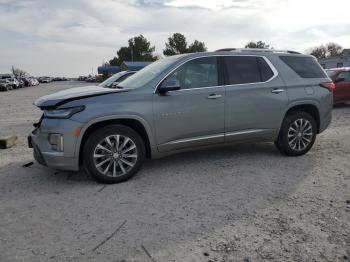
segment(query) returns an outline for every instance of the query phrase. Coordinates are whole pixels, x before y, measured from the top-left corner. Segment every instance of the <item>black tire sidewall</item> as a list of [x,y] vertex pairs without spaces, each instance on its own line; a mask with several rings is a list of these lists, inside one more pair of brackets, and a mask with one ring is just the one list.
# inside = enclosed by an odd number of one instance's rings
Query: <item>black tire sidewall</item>
[[[126,126],[122,125],[110,125],[99,129],[91,133],[88,138],[83,148],[83,165],[85,170],[95,179],[100,182],[107,183],[117,183],[122,182],[127,180],[136,174],[142,166],[145,158],[145,146],[143,141],[138,133],[132,129]],[[100,173],[96,168],[94,164],[93,153],[96,146],[102,139],[110,135],[117,135],[115,134],[123,135],[128,137],[134,141],[137,148],[138,156],[137,161],[134,167],[128,172],[124,175],[113,177],[106,176]]]
[[[315,119],[309,114],[305,112],[294,112],[288,115],[287,115],[283,122],[281,131],[279,137],[279,138],[276,144],[277,148],[283,153],[289,156],[298,156],[306,154],[312,147],[315,141],[317,133],[317,125]],[[288,131],[291,124],[298,119],[306,119],[311,123],[312,127],[313,135],[310,143],[304,150],[300,151],[296,151],[291,148],[288,141]]]

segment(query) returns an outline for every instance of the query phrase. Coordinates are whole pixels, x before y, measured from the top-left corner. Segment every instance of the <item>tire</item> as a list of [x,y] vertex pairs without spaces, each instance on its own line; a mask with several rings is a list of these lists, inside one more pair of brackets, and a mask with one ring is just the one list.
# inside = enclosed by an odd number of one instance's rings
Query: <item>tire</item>
[[[83,149],[83,165],[85,170],[95,179],[100,182],[107,183],[117,183],[125,181],[129,179],[137,173],[142,166],[145,158],[145,145],[139,134],[129,127],[121,125],[111,125],[99,129],[89,135]],[[118,144],[119,149],[115,146]]]
[[301,111],[296,111],[298,112],[293,112],[287,115],[283,121],[279,136],[275,144],[279,151],[283,154],[290,156],[298,156],[306,154],[312,147],[315,141],[317,133],[317,127],[315,119],[309,114]]

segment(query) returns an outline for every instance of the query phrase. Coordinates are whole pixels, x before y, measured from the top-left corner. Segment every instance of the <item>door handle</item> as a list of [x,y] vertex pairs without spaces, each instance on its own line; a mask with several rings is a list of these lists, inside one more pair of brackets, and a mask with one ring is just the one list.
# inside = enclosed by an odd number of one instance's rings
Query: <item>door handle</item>
[[211,99],[217,99],[222,97],[222,95],[216,94],[211,94],[206,98]]
[[271,93],[277,94],[281,93],[285,91],[284,89],[276,88],[270,91],[273,92]]

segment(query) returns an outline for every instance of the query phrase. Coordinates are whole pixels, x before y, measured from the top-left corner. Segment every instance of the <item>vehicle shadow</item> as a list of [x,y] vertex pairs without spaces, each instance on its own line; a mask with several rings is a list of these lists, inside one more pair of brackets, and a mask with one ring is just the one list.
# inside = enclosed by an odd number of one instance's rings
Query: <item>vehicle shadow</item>
[[[317,152],[312,151],[301,157],[287,157],[280,155],[271,142],[261,144],[241,144],[225,147],[180,154],[146,162],[143,169],[133,178],[127,182],[113,185],[105,185],[96,183],[82,172],[74,173],[57,172],[35,164],[27,168],[20,167],[19,162],[0,169],[2,180],[0,187],[0,215],[6,223],[0,221],[0,228],[5,228],[2,233],[12,241],[6,242],[4,248],[9,255],[15,252],[17,226],[21,225],[21,233],[26,240],[22,244],[23,248],[44,250],[49,255],[56,255],[62,258],[69,256],[82,256],[77,250],[90,250],[123,221],[127,221],[123,229],[114,240],[105,244],[107,251],[106,256],[117,257],[132,256],[142,243],[153,251],[158,251],[181,242],[194,239],[203,234],[208,234],[245,215],[253,214],[257,210],[287,198],[297,190],[301,182],[314,171],[317,161]],[[22,255],[30,261],[32,254],[28,251]]]

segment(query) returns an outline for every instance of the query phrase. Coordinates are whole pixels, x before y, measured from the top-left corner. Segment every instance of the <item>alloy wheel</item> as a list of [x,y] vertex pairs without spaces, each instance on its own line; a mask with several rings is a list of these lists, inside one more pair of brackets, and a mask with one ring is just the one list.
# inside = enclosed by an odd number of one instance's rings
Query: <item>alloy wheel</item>
[[297,151],[302,151],[308,147],[312,141],[313,133],[312,125],[309,120],[301,118],[295,120],[290,126],[288,130],[288,143],[291,149]]
[[101,140],[96,146],[94,150],[93,156],[94,164],[97,170],[102,174],[106,176],[115,177],[127,174],[135,165],[137,161],[138,157],[137,147],[134,141],[130,138],[126,136],[117,134],[108,136]]

